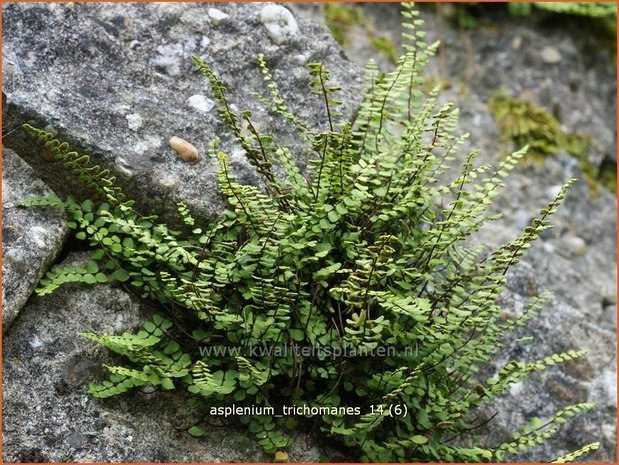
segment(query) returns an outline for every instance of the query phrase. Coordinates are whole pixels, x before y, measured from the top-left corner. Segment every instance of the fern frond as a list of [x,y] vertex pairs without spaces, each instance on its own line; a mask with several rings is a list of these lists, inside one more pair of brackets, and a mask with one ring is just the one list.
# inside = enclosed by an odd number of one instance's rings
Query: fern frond
[[28,124],[24,124],[24,129],[44,143],[47,148],[52,152],[57,160],[62,161],[67,169],[71,172],[89,188],[98,194],[112,204],[116,205],[121,204],[125,196],[119,187],[114,183],[115,178],[110,175],[110,171],[92,163],[90,157],[71,150],[69,144],[56,139],[52,133],[36,128]]
[[600,446],[600,442],[593,442],[565,455],[554,460],[550,463],[567,463],[572,462],[584,455],[590,452],[597,450]]

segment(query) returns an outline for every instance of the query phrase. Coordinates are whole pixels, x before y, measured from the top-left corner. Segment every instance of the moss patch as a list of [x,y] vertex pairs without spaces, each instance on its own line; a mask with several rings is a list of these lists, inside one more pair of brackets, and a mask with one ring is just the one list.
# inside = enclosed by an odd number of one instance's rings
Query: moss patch
[[385,56],[394,64],[396,63],[399,55],[398,52],[398,47],[396,43],[388,37],[384,36],[375,36],[371,38],[371,43],[373,47]]
[[502,139],[504,143],[511,143],[518,148],[529,145],[528,159],[533,162],[543,163],[545,157],[553,155],[563,150],[578,160],[585,180],[594,192],[600,184],[616,193],[616,171],[610,163],[602,163],[599,167],[589,160],[589,149],[592,143],[590,136],[578,133],[567,133],[562,130],[560,122],[546,109],[526,101],[507,96],[503,91],[494,94],[489,103],[489,108],[495,117]]
[[355,5],[350,5],[338,3],[326,3],[324,6],[324,12],[326,25],[330,30],[334,38],[340,45],[345,46],[348,40],[347,38],[348,32],[352,26],[363,23],[365,20],[363,13],[360,7]]
[[387,58],[387,59],[395,65],[399,56],[398,46],[392,39],[387,36],[377,34],[372,24],[365,16],[361,6],[338,3],[325,3],[324,7],[325,23],[330,30],[334,38],[342,47],[346,47],[351,42],[349,37],[351,29],[355,26],[360,26],[364,31],[372,47]]

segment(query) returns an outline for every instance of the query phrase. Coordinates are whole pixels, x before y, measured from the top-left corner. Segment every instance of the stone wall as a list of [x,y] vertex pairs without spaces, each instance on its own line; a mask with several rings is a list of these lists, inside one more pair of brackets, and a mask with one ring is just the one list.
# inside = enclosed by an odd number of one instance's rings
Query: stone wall
[[[207,144],[219,135],[242,181],[258,183],[256,175],[224,133],[204,78],[190,65],[192,53],[211,64],[224,80],[238,109],[251,109],[259,126],[296,150],[301,163],[307,155],[290,129],[256,105],[252,92],[265,92],[255,57],[262,51],[294,110],[314,124],[325,124],[321,101],[308,91],[307,63],[326,62],[334,82],[345,87],[343,114],[353,116],[359,100],[361,64],[371,53],[358,41],[345,53],[318,22],[321,8],[264,4],[87,4],[3,3],[3,196],[3,315],[4,461],[267,461],[245,431],[217,425],[202,439],[191,438],[183,431],[196,420],[180,393],[142,394],[101,402],[88,397],[86,387],[108,355],[77,335],[85,331],[120,332],[134,328],[154,309],[125,289],[113,284],[87,288],[73,285],[47,297],[30,296],[37,280],[53,262],[76,263],[86,257],[67,235],[66,219],[54,210],[18,210],[13,203],[26,196],[54,191],[62,196],[81,189],[58,163],[53,163],[19,127],[24,121],[49,129],[92,155],[95,161],[110,170],[143,211],[171,216],[175,202],[183,199],[200,218],[214,217],[223,205],[215,184],[213,162],[206,157]],[[509,395],[497,400],[484,414],[499,412],[485,432],[491,442],[499,441],[527,418],[548,414],[574,402],[596,401],[599,408],[566,427],[559,437],[523,458],[548,461],[588,441],[601,440],[602,448],[587,460],[610,461],[615,459],[616,366],[615,359],[616,295],[615,196],[603,189],[595,194],[582,182],[574,187],[554,221],[558,227],[547,233],[510,275],[504,298],[506,314],[518,312],[526,298],[546,288],[556,293],[553,302],[497,357],[497,364],[511,356],[534,358],[577,347],[590,349],[587,359],[549,371],[515,386]],[[566,125],[591,132],[600,143],[600,160],[615,152],[614,65],[585,56],[586,46],[594,38],[502,16],[493,19],[500,25],[464,32],[443,21],[432,10],[423,10],[431,38],[441,38],[446,45],[427,72],[435,79],[449,79],[451,86],[444,95],[462,106],[462,129],[471,132],[471,147],[482,147],[482,162],[497,162],[502,149],[487,103],[490,92],[504,85],[516,93],[533,92],[544,106],[558,105]],[[521,167],[507,182],[506,193],[495,205],[505,218],[484,228],[475,240],[492,246],[515,236],[565,179],[582,176],[577,163],[565,153],[538,165]],[[380,29],[398,35],[399,25],[396,6],[365,7]],[[321,444],[302,434],[291,454],[291,461],[318,461]],[[200,153],[198,163],[183,162],[167,143],[175,135],[194,144]],[[557,49],[550,64],[545,47]],[[530,335],[535,339],[523,344],[518,338]]]

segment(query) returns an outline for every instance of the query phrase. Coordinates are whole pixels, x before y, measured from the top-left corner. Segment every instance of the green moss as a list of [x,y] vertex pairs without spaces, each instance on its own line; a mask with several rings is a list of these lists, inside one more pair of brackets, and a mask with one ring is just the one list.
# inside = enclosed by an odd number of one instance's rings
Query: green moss
[[334,38],[339,44],[343,46],[347,44],[347,34],[351,27],[355,25],[361,24],[364,20],[363,12],[359,6],[337,3],[325,3],[324,8],[325,21]]
[[533,7],[539,9],[556,13],[583,16],[594,18],[616,19],[616,5],[612,2],[519,2],[517,3],[508,3],[508,9],[511,14],[519,16],[527,16],[531,14]]
[[599,18],[604,18],[609,19],[616,18],[616,4],[612,2],[534,2],[534,7],[541,9],[558,13]]
[[532,8],[532,4],[529,2],[511,2],[507,4],[509,13],[515,16],[527,16],[531,14]]
[[528,102],[510,97],[501,91],[493,95],[489,103],[489,109],[495,116],[503,142],[512,142],[518,147],[529,145],[529,156],[537,158],[557,153],[561,149],[563,134],[558,120],[542,107],[538,107]]
[[616,4],[613,2],[532,2],[528,3],[525,2],[521,3],[508,3],[508,9],[511,14],[519,16],[527,16],[531,14],[533,7],[535,8],[553,13],[585,17],[597,22],[601,27],[601,32],[614,36],[616,35],[617,18],[616,17]]
[[387,36],[377,35],[366,19],[360,6],[340,3],[325,3],[324,8],[325,22],[337,42],[344,47],[349,44],[349,40],[348,36],[351,28],[357,25],[362,26],[366,33],[372,46],[378,51],[386,57],[395,65],[399,56],[397,44]]
[[605,158],[602,163],[599,169],[598,176],[599,182],[603,185],[609,190],[615,193],[617,192],[617,165],[616,161],[610,158]]
[[396,63],[399,55],[398,52],[398,47],[396,43],[391,39],[385,36],[375,36],[371,38],[371,43],[373,47],[385,56],[394,64]]
[[528,159],[533,162],[543,163],[545,157],[553,155],[563,150],[578,160],[585,180],[594,192],[601,184],[616,193],[616,172],[612,167],[606,168],[593,164],[589,158],[589,150],[592,142],[589,136],[578,133],[567,133],[562,130],[560,122],[546,109],[526,101],[507,96],[503,91],[494,94],[489,103],[489,108],[495,117],[504,143],[513,143],[515,147],[529,146]]
[[468,4],[455,4],[456,12],[455,20],[458,26],[464,29],[473,29],[478,28],[479,24],[477,20],[473,14],[471,14]]

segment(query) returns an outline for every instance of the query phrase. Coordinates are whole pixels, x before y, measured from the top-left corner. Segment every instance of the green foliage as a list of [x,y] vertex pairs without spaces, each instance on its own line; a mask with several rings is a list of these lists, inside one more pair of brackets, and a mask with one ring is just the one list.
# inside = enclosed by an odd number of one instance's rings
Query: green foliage
[[524,100],[513,98],[500,91],[494,94],[489,103],[489,108],[495,117],[504,142],[513,142],[515,146],[529,145],[529,155],[541,157],[554,154],[567,147],[566,135],[562,130],[559,121],[545,109]]
[[324,3],[324,13],[326,25],[330,30],[334,38],[339,44],[344,46],[348,43],[347,34],[349,30],[352,26],[364,23],[365,19],[360,6],[342,3]]
[[189,427],[188,432],[189,434],[195,437],[201,437],[205,435],[207,433],[206,432],[202,427],[198,426],[194,426],[190,428]]
[[594,18],[603,18],[616,20],[616,4],[612,2],[520,2],[512,2],[507,4],[511,14],[518,15],[528,15],[532,12],[532,7],[556,13],[591,17]]
[[[257,60],[270,96],[259,99],[297,131],[315,155],[304,172],[297,166],[290,150],[255,129],[250,112],[233,110],[224,84],[210,66],[195,57],[193,61],[208,80],[222,119],[264,182],[263,188],[238,183],[217,140],[212,143],[210,154],[218,165],[217,182],[229,205],[218,220],[204,226],[182,203],[177,206],[184,228],[178,230],[137,212],[101,169],[91,169],[87,158],[74,153],[46,132],[26,126],[99,195],[97,200],[29,199],[29,205],[62,205],[67,211],[77,237],[92,246],[91,262],[81,271],[54,268],[41,283],[37,292],[44,295],[66,282],[98,282],[100,273],[131,286],[167,308],[166,316],[156,315],[138,332],[119,335],[84,334],[124,358],[124,366],[107,366],[110,378],[89,388],[94,397],[109,397],[143,386],[186,389],[196,407],[207,413],[212,406],[271,407],[280,412],[287,406],[306,407],[309,412],[294,416],[241,415],[239,419],[254,434],[265,451],[284,461],[298,420],[314,421],[315,431],[340,443],[353,458],[369,461],[492,461],[533,446],[549,437],[566,417],[590,408],[589,404],[569,407],[541,425],[526,425],[513,441],[503,445],[466,447],[447,440],[464,436],[473,428],[476,408],[505,392],[510,385],[544,368],[584,355],[576,350],[531,361],[509,361],[487,380],[479,374],[502,346],[504,333],[524,324],[541,309],[548,295],[537,296],[515,321],[502,321],[498,300],[509,270],[549,225],[548,220],[564,198],[571,180],[518,237],[493,251],[468,246],[467,239],[486,222],[495,219],[487,210],[525,151],[509,154],[496,169],[474,165],[476,151],[469,154],[456,177],[446,181],[448,170],[466,136],[456,135],[458,112],[451,104],[437,105],[437,89],[424,96],[423,67],[438,45],[426,45],[417,11],[404,4],[406,50],[393,73],[381,74],[372,63],[366,69],[364,99],[354,122],[341,121],[337,86],[330,84],[328,70],[321,64],[310,64],[311,89],[324,109],[325,129],[316,131],[289,110],[261,55]],[[204,428],[196,424],[187,432],[202,437]]]
[[535,161],[542,162],[546,156],[553,155],[563,150],[578,160],[585,179],[589,185],[594,191],[600,183],[610,190],[616,193],[616,173],[614,169],[605,169],[590,162],[588,153],[590,146],[593,142],[590,137],[581,134],[564,132],[559,121],[545,108],[534,105],[529,102],[507,96],[504,92],[500,91],[493,95],[489,103],[489,109],[494,114],[502,138],[505,143],[513,143],[517,148],[526,145],[530,146],[529,155]]
[[455,20],[457,25],[464,29],[475,29],[479,27],[479,23],[474,15],[469,11],[468,4],[461,4],[457,3],[459,4],[455,4]]
[[617,8],[615,2],[512,2],[507,4],[510,14],[517,16],[527,16],[531,14],[534,9],[542,10],[552,14],[578,16],[584,19],[588,19],[596,34],[604,43],[613,48],[615,47],[615,39],[617,31]]
[[392,63],[396,64],[399,57],[398,52],[398,45],[391,39],[387,36],[377,34],[370,21],[365,17],[361,5],[341,3],[324,3],[324,14],[325,22],[335,40],[344,47],[350,44],[350,36],[351,29],[355,26],[359,26],[363,33],[368,37],[370,45],[374,47],[378,52],[382,54]]
[[[587,411],[593,408],[595,404],[585,403],[570,406],[556,413],[552,418],[546,419],[534,418],[518,432],[513,434],[513,441],[500,445],[497,450],[497,458],[502,461],[505,453],[515,455],[520,451],[526,450],[537,445],[541,444],[556,434],[559,430],[559,426],[567,421],[566,417],[572,417],[577,414]],[[587,452],[596,448],[593,443],[557,460],[571,461]]]
[[397,44],[392,40],[385,36],[373,36],[370,41],[373,47],[388,58],[392,63],[396,64],[398,59],[398,51]]
[[[601,32],[613,38],[616,34],[616,3],[612,2],[561,2],[547,1],[545,2],[506,2],[507,9],[511,15],[525,17],[529,16],[536,10],[544,11],[560,20],[562,15],[580,16],[591,20],[593,25],[601,25],[602,29],[596,29],[597,33]],[[448,7],[453,11],[450,15],[455,24],[462,28],[469,29],[474,29],[479,27],[481,20],[480,12],[489,7],[482,2],[458,2]]]
[[599,442],[594,442],[583,447],[577,450],[567,454],[553,461],[552,463],[567,463],[572,462],[584,455],[590,452],[598,449],[600,444]]

